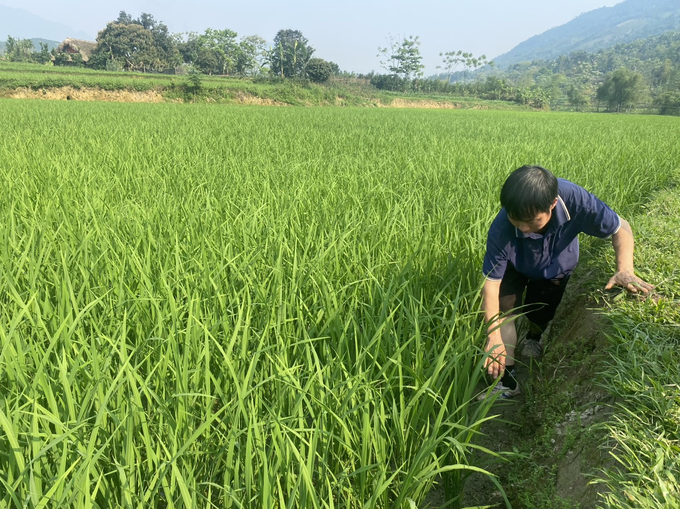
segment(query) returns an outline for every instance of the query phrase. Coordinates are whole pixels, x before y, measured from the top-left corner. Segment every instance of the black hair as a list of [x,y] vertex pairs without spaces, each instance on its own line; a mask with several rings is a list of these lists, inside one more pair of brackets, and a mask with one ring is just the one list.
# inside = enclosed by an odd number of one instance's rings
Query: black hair
[[533,219],[540,213],[549,212],[552,205],[558,194],[558,180],[549,170],[539,166],[522,166],[513,172],[506,180],[502,188],[500,198],[501,203],[510,218],[520,221],[527,221]]

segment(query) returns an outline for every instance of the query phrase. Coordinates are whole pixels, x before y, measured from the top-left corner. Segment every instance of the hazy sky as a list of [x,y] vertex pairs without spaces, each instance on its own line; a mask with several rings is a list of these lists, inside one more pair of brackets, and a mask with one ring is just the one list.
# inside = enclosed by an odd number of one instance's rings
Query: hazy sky
[[299,29],[316,50],[315,56],[336,62],[344,70],[360,72],[381,71],[377,52],[378,46],[385,46],[387,36],[419,36],[426,75],[437,73],[435,67],[441,63],[439,52],[462,50],[492,58],[504,53],[528,38],[565,23],[582,13],[605,6],[613,6],[623,0],[346,0],[342,1],[312,0],[295,0],[287,2],[270,0],[126,0],[99,2],[88,0],[70,0],[65,3],[52,0],[0,0],[0,4],[25,10],[95,36],[110,21],[116,19],[121,9],[136,17],[145,11],[166,24],[171,32],[203,31],[208,28],[235,30],[240,36],[259,35],[270,43],[279,29]]

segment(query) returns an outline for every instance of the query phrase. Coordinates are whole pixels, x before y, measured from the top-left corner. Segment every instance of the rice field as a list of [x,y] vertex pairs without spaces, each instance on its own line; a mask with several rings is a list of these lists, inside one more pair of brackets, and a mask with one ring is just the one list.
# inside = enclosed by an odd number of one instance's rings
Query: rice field
[[418,506],[435,482],[446,482],[449,497],[459,493],[481,423],[491,416],[489,404],[472,402],[483,383],[481,366],[484,337],[479,308],[480,272],[487,227],[498,208],[498,190],[508,172],[523,164],[540,164],[589,188],[624,215],[644,205],[646,194],[665,185],[680,159],[680,132],[676,118],[468,111],[229,107],[202,105],[80,103],[0,100],[0,293],[0,507],[46,507],[250,507],[389,508]]

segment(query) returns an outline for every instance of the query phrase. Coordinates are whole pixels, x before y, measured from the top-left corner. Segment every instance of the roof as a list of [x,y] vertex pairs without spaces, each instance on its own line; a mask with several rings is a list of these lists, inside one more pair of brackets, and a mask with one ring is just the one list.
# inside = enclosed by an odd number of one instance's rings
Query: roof
[[87,61],[95,49],[97,43],[73,38],[66,38],[56,49],[56,53],[80,53],[85,61]]

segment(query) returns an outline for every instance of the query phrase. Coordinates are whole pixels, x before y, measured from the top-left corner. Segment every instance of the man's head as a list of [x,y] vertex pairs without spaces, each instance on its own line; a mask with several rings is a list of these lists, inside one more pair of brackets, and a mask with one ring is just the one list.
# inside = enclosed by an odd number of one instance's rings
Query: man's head
[[505,209],[511,223],[525,233],[538,232],[544,229],[550,219],[552,211],[557,202],[558,186],[557,178],[548,170],[539,166],[523,166],[512,173],[506,180],[502,188],[500,198],[501,204]]

